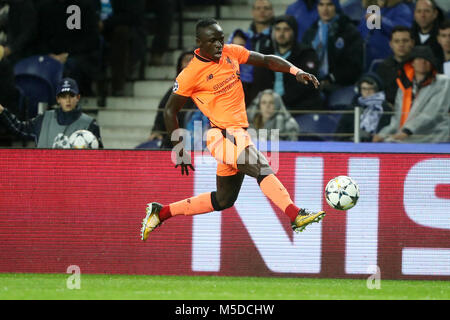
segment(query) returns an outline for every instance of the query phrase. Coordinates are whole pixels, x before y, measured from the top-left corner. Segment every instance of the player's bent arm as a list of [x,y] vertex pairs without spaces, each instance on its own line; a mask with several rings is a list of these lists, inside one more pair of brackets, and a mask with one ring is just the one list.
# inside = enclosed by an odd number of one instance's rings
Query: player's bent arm
[[[172,92],[165,106],[164,113],[164,120],[165,124],[169,137],[171,137],[173,132],[180,127],[179,126],[177,115],[178,113],[185,104],[189,98],[184,96],[178,95]],[[175,145],[179,142],[171,142]]]
[[319,82],[314,75],[308,73],[299,68],[298,68],[288,61],[278,56],[274,55],[264,55],[258,52],[250,51],[250,55],[246,63],[254,66],[267,68],[275,72],[279,72],[290,73],[296,77],[297,81],[306,84],[311,81],[317,89],[319,85]]
[[[250,55],[246,63],[251,65],[260,67],[264,67],[276,72],[283,72],[287,73],[290,72],[290,68],[295,66],[291,63],[284,59],[278,56],[274,55],[265,55],[254,51],[250,51]],[[299,71],[303,71],[300,68]]]

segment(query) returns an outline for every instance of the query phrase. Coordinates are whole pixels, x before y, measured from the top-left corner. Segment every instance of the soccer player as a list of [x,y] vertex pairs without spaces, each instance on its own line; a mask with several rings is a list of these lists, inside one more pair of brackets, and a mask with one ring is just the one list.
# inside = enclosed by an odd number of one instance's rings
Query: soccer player
[[[302,84],[312,82],[317,89],[320,84],[315,76],[299,69],[281,57],[256,53],[238,45],[224,44],[224,32],[215,19],[203,19],[196,24],[196,39],[198,47],[194,53],[194,57],[186,68],[177,76],[172,93],[165,107],[164,115],[166,127],[170,136],[179,127],[176,115],[186,102],[191,97],[203,114],[209,118],[212,127],[207,133],[207,147],[217,162],[216,191],[208,192],[164,206],[156,202],[148,203],[147,213],[142,223],[141,239],[145,241],[153,230],[171,217],[178,215],[194,215],[223,210],[231,207],[236,200],[245,175],[256,178],[263,193],[289,217],[294,231],[300,232],[312,222],[319,222],[325,215],[325,211],[313,212],[296,206],[285,188],[275,175],[266,158],[254,145],[246,129],[248,125],[243,89],[239,74],[239,64],[249,64],[259,67],[265,67],[276,72],[290,73]],[[194,169],[189,155],[185,152],[178,158],[176,167],[180,166],[182,175]],[[176,146],[180,141],[175,141],[174,145]]]

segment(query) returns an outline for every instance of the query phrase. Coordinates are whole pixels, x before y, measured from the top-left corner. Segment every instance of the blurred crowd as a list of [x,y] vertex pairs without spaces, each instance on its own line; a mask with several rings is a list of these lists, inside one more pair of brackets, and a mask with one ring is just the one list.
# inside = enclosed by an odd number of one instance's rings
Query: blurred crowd
[[[318,90],[312,85],[299,85],[293,76],[241,64],[241,79],[243,84],[250,126],[256,129],[278,129],[281,140],[330,140],[353,141],[356,125],[362,142],[448,142],[450,134],[450,31],[449,12],[441,8],[435,0],[293,0],[282,15],[276,16],[271,0],[250,0],[249,5],[249,16],[252,20],[247,29],[223,30],[229,37],[226,42],[244,46],[250,50],[282,57],[305,71],[316,75],[321,84]],[[74,79],[83,95],[103,98],[107,95],[125,96],[125,83],[147,64],[158,65],[166,64],[165,58],[176,11],[182,6],[216,4],[213,0],[76,0],[0,0],[0,104],[20,117],[18,92],[14,79],[14,66],[20,61],[30,56],[45,55],[63,64],[63,77]],[[162,147],[170,147],[161,111],[171,92],[169,87],[158,107],[159,111],[148,140]],[[193,101],[187,108],[191,112],[181,113],[180,125],[191,130],[196,121],[206,130],[210,122],[195,108]],[[190,62],[195,44],[185,44],[189,49],[180,54],[176,68],[177,75]],[[75,3],[83,16],[78,27],[75,10],[71,28],[68,7]],[[356,119],[352,113],[357,106],[360,114]],[[224,5],[232,5],[234,1],[218,1]],[[154,35],[147,46],[146,41],[148,34]]]

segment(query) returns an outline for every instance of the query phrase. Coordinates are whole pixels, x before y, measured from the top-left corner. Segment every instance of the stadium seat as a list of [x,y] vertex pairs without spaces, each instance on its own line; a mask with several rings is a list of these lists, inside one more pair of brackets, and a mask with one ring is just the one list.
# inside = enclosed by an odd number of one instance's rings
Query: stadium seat
[[383,59],[374,59],[371,63],[369,67],[369,68],[368,72],[375,73],[377,69],[377,68],[380,64],[381,63],[385,60]]
[[299,124],[300,128],[300,133],[305,135],[300,135],[299,140],[304,140],[325,141],[334,140],[333,134],[335,133],[338,124],[342,114],[305,114],[294,117]]
[[150,140],[152,141],[147,141],[142,143],[135,147],[135,149],[160,149],[161,145],[161,141],[159,140]]
[[28,116],[31,118],[36,116],[39,102],[44,102],[50,105],[55,104],[56,86],[62,78],[63,72],[63,65],[59,62],[47,56],[33,56],[20,61],[14,66],[15,82],[17,87],[19,87],[27,98],[28,102]]
[[15,79],[16,85],[23,91],[26,98],[27,112],[27,117],[32,118],[36,116],[38,112],[38,105],[42,102],[50,105],[54,103],[55,97],[54,91],[50,84],[45,80],[39,77],[34,76],[30,75],[18,75]]
[[331,109],[338,109],[350,105],[354,96],[355,96],[354,86],[352,85],[350,86],[343,87],[332,92],[328,98],[328,107]]

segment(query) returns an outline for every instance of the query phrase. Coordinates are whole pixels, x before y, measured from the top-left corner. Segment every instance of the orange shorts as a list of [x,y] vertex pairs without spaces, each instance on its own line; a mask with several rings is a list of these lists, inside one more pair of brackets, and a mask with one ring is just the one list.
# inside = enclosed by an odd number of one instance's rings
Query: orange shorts
[[218,128],[210,128],[207,133],[207,147],[211,154],[217,161],[217,176],[230,176],[238,173],[237,164],[237,160],[242,151],[249,146],[254,145],[248,132],[242,128],[228,128],[226,131]]

